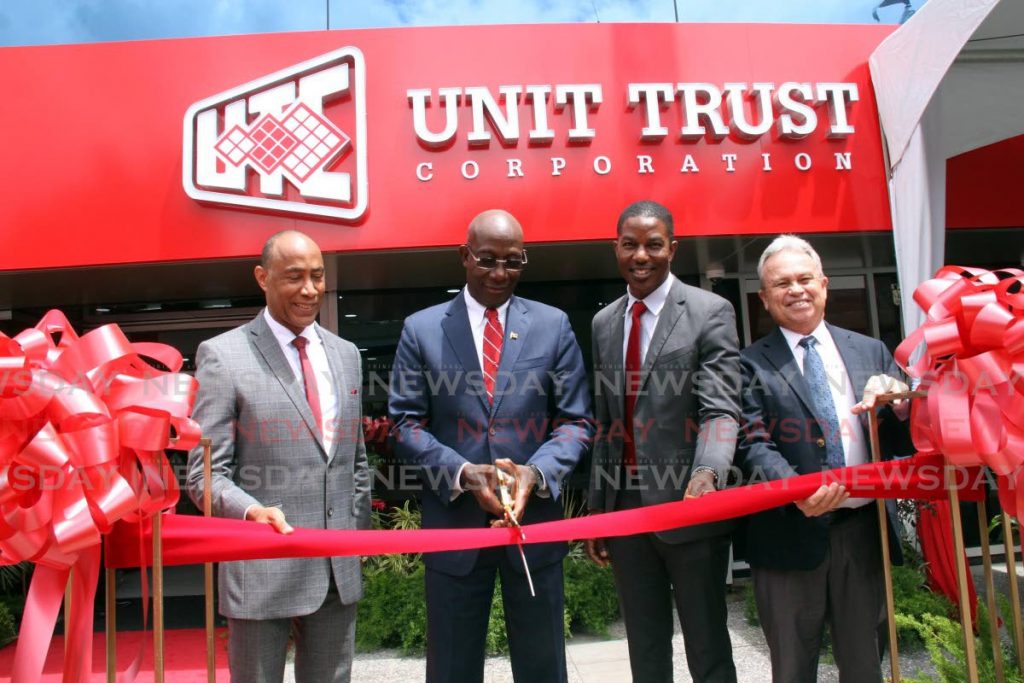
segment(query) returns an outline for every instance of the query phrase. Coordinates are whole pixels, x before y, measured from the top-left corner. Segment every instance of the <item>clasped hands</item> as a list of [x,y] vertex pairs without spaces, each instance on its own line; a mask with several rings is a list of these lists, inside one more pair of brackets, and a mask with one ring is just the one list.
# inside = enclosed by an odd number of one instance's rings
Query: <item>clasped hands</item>
[[[518,465],[511,460],[503,458],[495,461],[493,465],[487,464],[468,464],[462,470],[460,485],[462,489],[473,494],[479,506],[485,511],[497,517],[490,525],[497,527],[511,526],[513,518],[517,524],[521,521],[531,493],[538,484],[533,469],[524,465]],[[510,513],[504,508],[496,492],[499,485],[499,470],[508,477],[510,494],[512,498],[512,509]]]

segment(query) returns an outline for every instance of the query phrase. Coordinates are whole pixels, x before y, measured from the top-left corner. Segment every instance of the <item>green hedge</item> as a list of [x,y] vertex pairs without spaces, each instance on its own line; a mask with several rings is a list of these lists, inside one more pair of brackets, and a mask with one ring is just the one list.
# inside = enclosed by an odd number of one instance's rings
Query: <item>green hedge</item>
[[[356,646],[363,651],[385,648],[396,648],[407,654],[423,653],[426,640],[426,604],[424,590],[424,567],[418,557],[409,570],[408,564],[397,569],[370,569],[364,578],[364,597],[358,604]],[[567,635],[578,632],[606,635],[608,626],[618,618],[618,606],[611,570],[598,567],[585,558],[579,550],[575,550],[564,560],[565,584],[565,618]],[[487,634],[487,649],[489,654],[502,654],[508,651],[499,581],[496,583]]]

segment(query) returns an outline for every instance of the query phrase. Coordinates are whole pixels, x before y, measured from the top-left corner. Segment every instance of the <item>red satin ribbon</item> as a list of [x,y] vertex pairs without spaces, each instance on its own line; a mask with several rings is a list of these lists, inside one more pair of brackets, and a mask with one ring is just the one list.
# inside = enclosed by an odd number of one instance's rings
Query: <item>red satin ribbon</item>
[[[90,674],[93,603],[100,569],[100,540],[119,520],[136,521],[173,506],[178,498],[177,482],[163,453],[164,448],[189,448],[199,443],[199,426],[189,418],[197,386],[194,379],[179,372],[183,357],[171,347],[158,344],[131,344],[116,325],[106,325],[79,337],[61,312],[49,311],[35,327],[10,338],[0,333],[0,564],[12,564],[27,560],[36,563],[16,652],[12,681],[39,680],[67,580],[73,569],[73,597],[63,681],[85,681]],[[171,372],[158,371],[144,361],[143,356],[159,361]]]
[[[654,532],[748,515],[809,497],[824,483],[841,481],[855,497],[934,499],[946,495],[943,459],[935,455],[864,465],[725,490],[703,497],[631,510],[524,526],[526,544]],[[265,524],[229,519],[166,515],[162,525],[163,563],[169,565],[261,559],[428,552],[498,546],[520,542],[517,529],[505,528],[363,531],[334,531],[297,528],[291,535],[281,535]],[[137,567],[138,526],[118,525],[111,537],[106,560],[110,567]],[[982,496],[984,481],[977,474],[962,470],[956,482],[966,500]]]
[[[51,310],[36,327],[11,338],[0,334],[0,564],[29,560],[37,563],[15,659],[13,681],[38,681],[69,571],[74,567],[75,585],[64,681],[82,681],[88,676],[92,611],[98,573],[100,537],[114,527],[108,566],[137,566],[151,558],[139,558],[138,526],[113,525],[118,521],[138,522],[174,505],[178,496],[176,480],[162,452],[166,448],[188,449],[198,443],[199,427],[188,418],[197,388],[194,379],[179,372],[182,358],[173,348],[156,344],[130,344],[116,325],[103,326],[79,338],[61,313]],[[862,466],[729,490],[697,499],[628,511],[528,526],[526,542],[531,543],[656,531],[751,514],[807,497],[828,478],[840,477],[854,496],[932,498],[944,495],[943,464],[988,465],[998,476],[1002,506],[1015,516],[1024,497],[1024,390],[1024,273],[948,267],[914,293],[929,319],[897,349],[896,358],[929,392],[924,402],[915,402],[911,426],[921,455],[911,460]],[[507,529],[400,531],[323,531],[299,529],[285,537],[262,525],[222,519],[168,516],[164,524],[164,562],[169,565],[246,559],[439,551],[494,546],[517,542],[515,531]],[[171,370],[167,374],[154,370],[140,356],[152,358]],[[923,343],[924,356],[910,368],[911,353]],[[135,539],[121,540],[135,528]]]
[[[914,299],[927,315],[926,322],[901,343],[894,354],[897,361],[928,392],[925,400],[914,402],[911,427],[916,448],[922,452],[943,454],[951,464],[967,466],[986,465],[996,472],[1002,509],[1017,517],[1024,504],[1024,406],[1024,271],[1013,269],[993,271],[947,265],[914,291]],[[921,357],[911,365],[912,353],[923,345]]]

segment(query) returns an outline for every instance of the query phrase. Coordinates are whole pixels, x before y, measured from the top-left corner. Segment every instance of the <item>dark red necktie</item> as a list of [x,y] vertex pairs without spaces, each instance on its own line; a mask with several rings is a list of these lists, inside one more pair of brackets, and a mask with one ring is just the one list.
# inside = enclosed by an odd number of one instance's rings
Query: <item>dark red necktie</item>
[[318,434],[322,429],[322,416],[316,377],[306,351],[308,339],[299,335],[292,342],[298,351],[304,383],[305,394],[313,415]]
[[495,384],[503,345],[503,331],[496,308],[487,308],[485,312],[486,323],[483,340],[483,365],[484,383],[489,403],[493,405],[494,399]]
[[626,350],[625,364],[624,424],[623,463],[629,474],[634,472],[637,464],[634,437],[634,415],[636,400],[640,387],[641,353],[641,316],[647,309],[645,304],[638,300],[633,305],[631,309],[631,323]]

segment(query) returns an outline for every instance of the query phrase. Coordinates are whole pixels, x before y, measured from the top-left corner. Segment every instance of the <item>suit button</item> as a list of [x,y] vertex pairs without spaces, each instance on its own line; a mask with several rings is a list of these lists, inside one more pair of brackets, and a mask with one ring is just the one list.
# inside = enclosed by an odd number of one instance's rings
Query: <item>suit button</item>
[[333,508],[328,508],[327,512],[327,516],[330,517],[334,516],[333,515]]
[[496,434],[496,429],[492,427],[493,428],[490,428],[488,433],[489,433],[490,436],[495,436]]
[[820,448],[825,447],[826,442],[824,438],[818,438],[815,443],[816,443],[816,446]]

